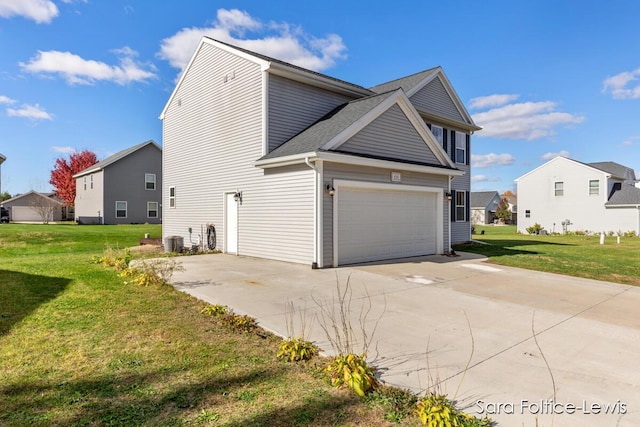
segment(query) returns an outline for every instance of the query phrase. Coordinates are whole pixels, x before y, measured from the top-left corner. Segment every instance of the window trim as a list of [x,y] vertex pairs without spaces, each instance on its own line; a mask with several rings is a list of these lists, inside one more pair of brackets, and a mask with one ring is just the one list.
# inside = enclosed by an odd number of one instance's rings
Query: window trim
[[[455,222],[467,222],[466,214],[467,210],[466,207],[467,191],[462,190],[458,190],[455,194],[454,206],[455,212]],[[459,214],[459,210],[462,209],[462,214],[460,218]],[[459,203],[460,200],[462,200],[462,204]]]
[[[455,158],[455,163],[460,164],[466,164],[466,134],[462,132],[455,131],[455,144],[454,148]],[[459,159],[459,152],[460,150],[461,159]]]
[[[599,195],[600,184],[600,180],[589,180],[589,195]],[[596,184],[595,187],[592,187],[593,182],[594,183]]]
[[176,206],[176,187],[174,186],[170,186],[169,189],[169,208],[175,208]]
[[[128,205],[127,201],[116,201],[115,204],[115,218],[122,219],[126,219],[128,215]],[[119,209],[118,210],[118,204],[120,203],[124,203],[124,209]],[[118,213],[119,210],[121,211],[123,210],[124,212],[124,216],[119,216]]]
[[[147,201],[147,218],[152,218],[157,219],[159,216],[159,203],[155,201]],[[155,211],[155,216],[150,215],[151,210],[152,211]],[[155,204],[155,209],[151,209],[150,206],[150,205]]]
[[[436,140],[440,143],[440,144],[444,149],[444,128],[441,126],[433,124],[431,124],[431,131]],[[440,129],[439,138],[434,131],[434,128]]]
[[556,197],[560,197],[564,196],[564,181],[555,181],[554,184],[554,196]]
[[85,175],[83,178],[83,190],[87,191],[87,178]]
[[93,175],[94,174],[90,175],[90,189],[93,189],[94,188],[94,184]]
[[[156,174],[152,173],[145,173],[145,190],[147,190],[151,191],[156,190]],[[148,184],[152,184],[153,188],[149,188]],[[152,180],[147,179],[148,177],[152,177]]]

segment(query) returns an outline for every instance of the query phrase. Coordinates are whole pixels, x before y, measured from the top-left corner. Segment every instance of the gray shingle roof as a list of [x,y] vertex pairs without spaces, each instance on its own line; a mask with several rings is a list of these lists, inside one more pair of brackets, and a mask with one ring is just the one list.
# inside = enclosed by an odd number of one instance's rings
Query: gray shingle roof
[[419,83],[428,75],[432,73],[440,67],[434,67],[408,76],[407,76],[371,87],[370,90],[376,93],[383,93],[391,90],[395,90],[401,88],[406,92],[408,92]]
[[640,205],[640,189],[630,185],[626,185],[622,184],[620,188],[614,191],[605,206],[619,205]]
[[487,207],[490,201],[497,195],[499,196],[498,191],[488,191],[484,192],[470,192],[470,208],[483,208]]
[[595,168],[611,174],[614,178],[625,179],[627,170],[631,170],[632,178],[635,179],[635,173],[633,169],[611,161],[601,162],[588,163],[588,165]]
[[370,111],[390,97],[395,92],[389,92],[382,94],[358,99],[342,105],[338,107],[320,119],[315,123],[281,145],[277,148],[261,158],[261,160],[293,155],[316,151],[318,150],[341,132],[345,130]]
[[78,173],[74,177],[82,176],[89,173],[103,169],[109,165],[144,147],[145,146],[151,144],[161,150],[161,149],[155,141],[151,140],[144,142],[120,151],[110,156]]

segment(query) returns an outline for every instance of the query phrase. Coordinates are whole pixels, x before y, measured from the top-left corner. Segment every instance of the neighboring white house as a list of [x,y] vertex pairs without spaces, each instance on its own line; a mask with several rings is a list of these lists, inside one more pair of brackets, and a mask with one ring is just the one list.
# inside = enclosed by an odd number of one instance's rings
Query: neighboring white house
[[519,210],[518,231],[525,233],[527,228],[537,223],[549,232],[584,231],[597,232],[624,232],[633,231],[640,235],[640,189],[635,187],[636,179],[633,169],[613,162],[583,163],[564,157],[556,157],[517,179],[517,189]]
[[473,225],[484,224],[489,224],[493,223],[496,216],[496,211],[502,199],[497,191],[485,191],[483,192],[471,192],[470,204],[471,210],[471,220]]
[[163,238],[175,236],[187,243],[205,240],[215,225],[217,247],[228,253],[302,263],[319,268],[361,262],[449,252],[451,243],[470,241],[470,135],[478,129],[440,66],[369,89],[208,38],[203,37],[160,116],[163,121]]

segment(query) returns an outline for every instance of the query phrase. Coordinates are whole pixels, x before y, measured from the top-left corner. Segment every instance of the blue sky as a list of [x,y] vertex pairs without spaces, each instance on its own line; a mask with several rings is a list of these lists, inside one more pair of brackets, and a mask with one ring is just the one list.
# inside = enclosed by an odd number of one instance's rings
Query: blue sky
[[93,150],[99,159],[149,139],[162,143],[162,126],[158,117],[200,36],[206,35],[367,87],[440,65],[479,126],[485,128],[472,137],[472,190],[514,190],[513,180],[559,153],[583,162],[615,161],[640,171],[640,1],[445,1],[354,2],[327,0],[320,2],[293,1],[117,0],[0,0],[0,153],[8,158],[1,167],[2,189],[13,195],[31,190],[50,191],[49,175],[56,159],[75,150]]

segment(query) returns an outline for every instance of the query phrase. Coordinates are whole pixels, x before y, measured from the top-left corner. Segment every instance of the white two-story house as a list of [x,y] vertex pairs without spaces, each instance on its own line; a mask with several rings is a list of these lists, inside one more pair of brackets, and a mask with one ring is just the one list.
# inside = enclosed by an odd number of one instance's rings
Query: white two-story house
[[517,179],[517,189],[519,210],[518,231],[526,233],[526,229],[538,223],[548,232],[587,231],[597,233],[606,232],[634,232],[640,235],[640,188],[635,187],[636,179],[634,169],[612,162],[583,163],[564,157],[556,157]]
[[470,241],[469,178],[471,133],[479,131],[440,66],[371,88],[367,88],[204,37],[182,74],[160,117],[163,122],[163,235],[181,237],[186,245],[200,242],[229,253],[302,263],[319,268],[354,263],[450,252],[452,243]]

